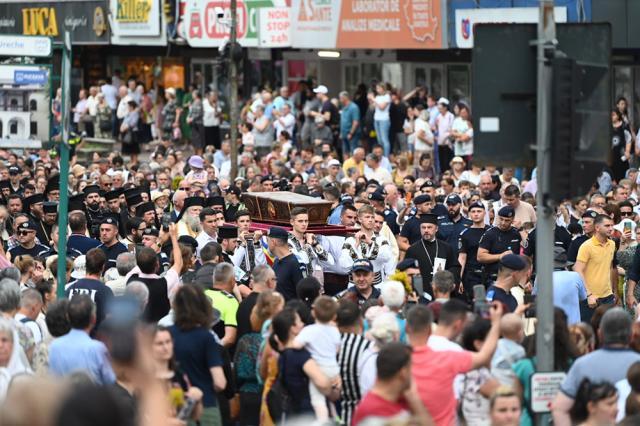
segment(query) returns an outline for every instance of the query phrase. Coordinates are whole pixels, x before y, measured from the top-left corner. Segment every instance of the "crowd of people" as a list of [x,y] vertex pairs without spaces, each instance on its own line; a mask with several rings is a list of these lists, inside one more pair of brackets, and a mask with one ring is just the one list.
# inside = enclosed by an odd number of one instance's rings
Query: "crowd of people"
[[[292,95],[288,87],[258,92],[242,106],[237,145],[223,131],[224,108],[215,92],[163,90],[149,91],[133,77],[125,82],[116,77],[81,91],[71,117],[75,130],[99,138],[115,138],[122,150],[80,161],[73,156],[68,188],[60,188],[59,158],[47,149],[26,154],[0,151],[0,399],[0,424],[270,425],[314,420],[322,424],[533,425],[531,377],[537,372],[535,298],[539,285],[553,286],[555,313],[554,371],[567,373],[551,406],[556,426],[634,424],[640,416],[640,330],[637,307],[640,296],[640,247],[638,169],[640,147],[623,98],[612,112],[612,161],[604,168],[590,192],[557,206],[555,233],[553,283],[538,283],[535,277],[537,173],[503,166],[474,164],[471,107],[418,88],[405,95],[381,82],[331,99],[329,87],[302,80]],[[287,226],[262,223],[243,204],[243,193],[269,197],[269,192],[288,191],[330,203],[326,224],[310,223],[310,210],[302,205],[291,208]],[[68,191],[68,237],[65,245],[66,279],[58,283],[59,228],[58,215],[61,191]],[[231,177],[231,146],[239,149],[237,177]],[[65,298],[57,298],[58,287],[64,287]],[[30,409],[34,400],[42,410]]]

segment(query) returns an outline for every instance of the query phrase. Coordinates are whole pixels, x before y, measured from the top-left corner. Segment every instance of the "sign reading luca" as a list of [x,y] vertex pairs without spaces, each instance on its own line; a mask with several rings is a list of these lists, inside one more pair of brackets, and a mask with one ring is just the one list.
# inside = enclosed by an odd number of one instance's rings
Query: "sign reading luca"
[[40,8],[26,8],[22,10],[23,24],[23,35],[36,35],[57,36],[59,35],[56,16],[55,8],[42,7]]

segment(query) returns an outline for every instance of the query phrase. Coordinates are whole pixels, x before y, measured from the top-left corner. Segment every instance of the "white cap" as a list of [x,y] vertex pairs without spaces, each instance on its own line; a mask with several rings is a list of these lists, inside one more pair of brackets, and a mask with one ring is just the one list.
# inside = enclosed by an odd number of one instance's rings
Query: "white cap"
[[314,89],[314,93],[327,94],[328,92],[328,88],[324,85],[320,85]]
[[341,162],[336,159],[333,159],[329,161],[328,164],[329,167],[334,166],[341,166]]
[[438,99],[437,103],[440,104],[449,105],[449,100],[446,98],[442,97]]
[[71,273],[71,277],[75,279],[80,279],[85,277],[86,273],[86,256],[84,255],[80,255],[82,256],[78,256],[74,261],[74,264],[73,269]]

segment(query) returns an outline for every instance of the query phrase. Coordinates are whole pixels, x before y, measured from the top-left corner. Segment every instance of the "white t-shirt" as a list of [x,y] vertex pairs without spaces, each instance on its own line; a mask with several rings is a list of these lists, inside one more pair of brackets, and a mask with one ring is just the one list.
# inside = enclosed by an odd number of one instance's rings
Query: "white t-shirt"
[[477,186],[480,184],[480,180],[481,176],[481,173],[475,174],[470,170],[466,170],[461,174],[460,179],[460,180],[464,180],[469,182]]
[[[416,151],[433,151],[433,144],[434,136],[431,130],[429,123],[421,118],[417,118],[414,123],[414,146]],[[426,143],[417,136],[420,130],[424,131],[426,137],[432,141],[432,144],[430,145]]]
[[333,366],[338,367],[337,358],[337,354],[340,348],[341,342],[340,334],[337,327],[331,325],[316,323],[304,327],[295,339],[296,343],[303,344],[305,348],[309,351],[313,359],[321,366]]
[[[386,121],[390,120],[389,110],[391,101],[390,94],[385,94],[383,95],[377,95],[375,98],[375,105],[374,120],[379,121]],[[380,109],[379,105],[383,104],[386,103],[385,109]]]
[[203,125],[206,127],[214,127],[220,125],[220,120],[218,116],[221,110],[221,109],[218,103],[214,108],[211,104],[208,99],[204,99],[202,103],[203,107]]
[[471,138],[467,141],[462,141],[456,140],[454,146],[454,154],[457,156],[467,156],[473,154],[473,128],[469,126],[467,121],[459,117],[454,119],[452,126],[452,130],[468,135]]
[[108,84],[104,84],[106,85],[101,86],[100,90],[104,96],[107,103],[112,110],[117,107],[117,95],[118,91],[115,86]]

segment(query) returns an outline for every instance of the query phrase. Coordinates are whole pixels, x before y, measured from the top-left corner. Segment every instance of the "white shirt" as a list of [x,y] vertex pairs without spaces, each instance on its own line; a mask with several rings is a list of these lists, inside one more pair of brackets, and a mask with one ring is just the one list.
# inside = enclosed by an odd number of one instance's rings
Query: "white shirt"
[[217,102],[215,108],[210,104],[208,99],[204,99],[202,103],[203,107],[203,125],[206,127],[214,127],[220,125],[220,120],[218,115],[222,110]]
[[201,231],[196,238],[197,244],[198,242],[197,253],[197,257],[200,258],[200,252],[203,247],[210,242],[217,242],[217,238],[215,238],[203,231]]
[[[421,118],[417,118],[414,123],[414,142],[415,150],[422,151],[433,151],[433,146],[434,136],[431,130],[429,123]],[[426,136],[426,138],[432,142],[431,146],[418,137],[418,133],[422,130]]]
[[[374,100],[375,104],[374,120],[379,121],[386,121],[390,120],[389,110],[391,101],[390,94],[385,94],[383,95],[377,95]],[[380,104],[386,103],[386,107],[383,109],[380,108]]]
[[468,135],[471,138],[467,141],[460,141],[456,140],[454,146],[454,154],[457,156],[467,156],[473,154],[473,128],[469,126],[467,121],[459,117],[454,119],[452,126],[452,130]]
[[118,90],[112,85],[108,84],[104,84],[100,89],[105,98],[106,102],[113,111],[117,106],[117,96]]
[[121,99],[117,107],[116,114],[116,115],[118,119],[122,119],[127,115],[128,111],[128,102],[133,99],[128,95],[125,96],[125,97]]
[[341,342],[340,334],[336,326],[329,325],[329,324],[316,323],[304,327],[295,339],[295,342],[303,345],[310,353],[312,357],[320,366],[327,367],[338,367],[337,358],[337,354],[340,348]]
[[87,99],[87,110],[89,114],[94,118],[97,114],[97,109],[98,103],[97,99],[93,96],[89,96]]
[[459,180],[464,180],[470,182],[475,185],[478,186],[480,182],[480,177],[481,177],[480,173],[476,174],[475,174],[470,170],[467,170],[462,173]]
[[393,179],[389,171],[382,167],[378,167],[376,170],[370,169],[369,170],[365,169],[365,177],[369,180],[374,179],[378,182],[382,184],[393,183]]
[[290,137],[293,133],[294,127],[296,123],[296,118],[290,113],[274,121],[274,126],[276,130],[276,137],[279,137],[281,132],[285,130],[289,133]]

